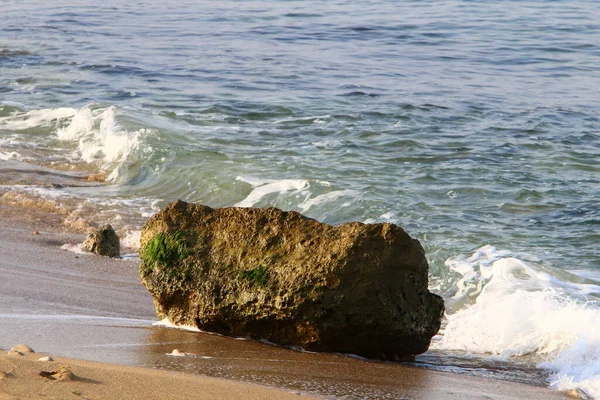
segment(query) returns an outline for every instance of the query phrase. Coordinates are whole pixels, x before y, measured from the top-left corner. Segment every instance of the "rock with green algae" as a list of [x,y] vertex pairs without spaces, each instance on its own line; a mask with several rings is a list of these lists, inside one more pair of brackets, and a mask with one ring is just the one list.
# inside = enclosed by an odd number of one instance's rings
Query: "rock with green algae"
[[157,315],[176,324],[193,325],[201,330],[265,340],[282,345],[300,346],[308,350],[341,352],[382,359],[408,359],[427,350],[431,339],[438,331],[444,309],[443,299],[428,291],[428,266],[422,246],[398,226],[391,224],[366,224],[355,222],[334,227],[303,216],[295,212],[284,212],[278,209],[232,208],[213,209],[205,206],[177,201],[147,221],[142,230],[140,275],[143,283],[153,296]]
[[120,242],[119,238],[111,225],[107,224],[89,233],[82,245],[83,250],[84,250],[97,254],[114,258],[120,258]]

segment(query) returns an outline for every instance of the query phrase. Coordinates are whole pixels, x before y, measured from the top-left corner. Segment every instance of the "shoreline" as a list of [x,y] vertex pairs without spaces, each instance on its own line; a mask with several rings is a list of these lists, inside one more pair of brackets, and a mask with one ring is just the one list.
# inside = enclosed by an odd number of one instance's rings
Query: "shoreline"
[[[446,399],[562,399],[573,398],[564,393],[520,383],[438,371],[410,366],[354,359],[333,354],[303,353],[250,341],[151,326],[151,321],[156,321],[152,298],[139,282],[136,259],[114,260],[94,255],[73,253],[58,248],[64,243],[81,243],[83,235],[75,233],[63,233],[56,217],[41,211],[33,211],[7,205],[0,205],[0,314],[4,320],[0,329],[0,348],[8,348],[23,342],[43,352],[72,358],[63,362],[86,367],[88,362],[109,362],[98,367],[100,371],[144,367],[140,375],[149,374],[176,387],[183,380],[199,387],[231,387],[232,391],[240,385],[260,388],[278,394],[300,393],[331,397],[369,397],[373,398]],[[186,358],[167,356],[176,347],[195,356]],[[0,381],[0,397],[12,383]],[[229,391],[223,398],[240,397]],[[225,379],[216,384],[210,383],[216,377]],[[89,395],[93,398],[110,398],[100,394]],[[92,391],[101,385],[89,385]]]

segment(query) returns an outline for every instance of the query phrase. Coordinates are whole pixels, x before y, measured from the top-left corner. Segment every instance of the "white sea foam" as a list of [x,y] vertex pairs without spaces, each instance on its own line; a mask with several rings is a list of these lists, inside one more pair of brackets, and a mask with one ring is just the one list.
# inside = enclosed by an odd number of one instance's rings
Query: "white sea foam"
[[153,322],[152,326],[160,326],[164,327],[173,328],[189,331],[196,332],[201,332],[201,330],[194,326],[190,325],[178,325],[171,322],[168,318],[164,318],[164,319],[159,321]]
[[68,199],[74,196],[68,192],[64,191],[58,191],[48,188],[30,185],[1,185],[0,187],[21,192],[27,193],[35,197],[47,200],[51,199],[53,200],[64,199]]
[[326,120],[331,118],[331,115],[321,115],[319,116],[297,117],[290,117],[283,119],[274,121],[273,124],[298,122],[311,121],[313,122],[311,123],[322,123]]
[[73,117],[76,114],[77,110],[72,108],[58,108],[56,109],[47,109],[33,110],[26,112],[16,112],[8,116],[0,117],[0,127],[9,130],[22,130],[39,126],[47,126],[54,122]]
[[121,243],[123,247],[135,250],[138,250],[140,247],[141,231],[139,230],[132,230],[134,231],[129,230],[121,240]]
[[79,254],[83,254],[85,253],[82,248],[82,243],[76,244],[71,244],[67,243],[59,247],[63,250]]
[[309,188],[310,184],[307,180],[297,179],[273,180],[258,180],[253,178],[243,177],[237,177],[236,180],[243,181],[252,185],[253,189],[247,196],[246,198],[236,204],[237,207],[251,207],[258,203],[261,199],[270,194],[277,193],[295,192],[298,193]]
[[334,149],[339,148],[343,146],[343,141],[338,139],[325,139],[327,140],[323,140],[311,142],[312,146],[319,149]]
[[308,211],[312,207],[321,205],[321,204],[333,201],[343,197],[354,197],[358,195],[358,192],[351,190],[341,190],[337,191],[334,191],[317,196],[313,198],[309,197],[299,204],[299,208],[303,213]]
[[363,221],[363,223],[367,224],[380,223],[393,223],[395,218],[395,213],[392,211],[380,215],[378,218],[368,218]]
[[486,245],[469,257],[449,259],[446,264],[450,270],[458,276],[455,295],[448,301],[450,307],[458,311],[447,315],[448,321],[441,339],[432,344],[432,348],[447,350],[461,350],[478,355],[506,358],[533,355],[540,358],[539,366],[552,371],[549,381],[552,387],[559,389],[579,389],[600,400],[600,303],[590,302],[587,294],[600,294],[600,286],[591,283],[581,284],[562,280],[505,252]]
[[139,149],[142,137],[150,132],[144,128],[133,132],[122,129],[116,120],[116,107],[92,110],[88,107],[85,107],[73,115],[69,125],[57,131],[57,137],[62,141],[78,141],[77,157],[88,163],[101,163],[101,169],[112,171],[106,180],[113,181],[119,176],[121,168],[134,152]]
[[79,138],[92,130],[94,126],[93,116],[91,111],[87,106],[74,114],[70,124],[65,128],[57,130],[57,135],[60,140],[74,140]]
[[11,152],[4,152],[0,150],[0,160],[5,160],[3,161],[12,160],[19,160],[21,157],[22,156],[18,153],[13,151]]

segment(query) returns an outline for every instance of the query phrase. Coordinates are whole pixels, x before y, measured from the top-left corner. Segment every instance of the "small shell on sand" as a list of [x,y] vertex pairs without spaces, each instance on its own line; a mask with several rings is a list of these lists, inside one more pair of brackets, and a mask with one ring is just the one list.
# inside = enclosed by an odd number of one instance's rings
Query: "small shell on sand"
[[19,344],[15,346],[9,351],[14,351],[22,353],[35,353],[35,351],[30,347],[24,344]]
[[51,357],[49,356],[45,356],[40,358],[39,357],[38,361],[46,362],[49,361],[53,361],[55,360]]
[[199,356],[193,353],[190,353],[184,352],[178,349],[174,349],[171,353],[165,353],[168,355],[182,357],[187,357],[185,356],[194,357],[200,357],[205,359],[209,359],[214,357]]

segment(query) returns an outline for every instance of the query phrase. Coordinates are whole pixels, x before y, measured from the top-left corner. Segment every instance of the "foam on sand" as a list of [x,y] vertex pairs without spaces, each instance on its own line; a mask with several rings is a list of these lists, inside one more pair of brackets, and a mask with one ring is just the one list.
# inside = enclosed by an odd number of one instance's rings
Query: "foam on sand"
[[152,326],[158,326],[177,329],[194,332],[201,332],[201,330],[194,326],[190,325],[178,325],[171,322],[168,318],[165,318],[159,321],[153,322]]
[[447,316],[448,321],[440,341],[432,343],[432,348],[443,350],[459,350],[485,357],[513,358],[528,355],[540,360],[537,366],[551,371],[549,382],[551,387],[562,390],[579,389],[600,400],[600,301],[589,301],[589,295],[600,295],[600,283],[592,281],[563,280],[537,267],[512,256],[509,252],[497,250],[490,246],[484,246],[468,258],[451,258],[445,263],[450,271],[458,276],[455,294],[448,302],[450,312]]

